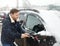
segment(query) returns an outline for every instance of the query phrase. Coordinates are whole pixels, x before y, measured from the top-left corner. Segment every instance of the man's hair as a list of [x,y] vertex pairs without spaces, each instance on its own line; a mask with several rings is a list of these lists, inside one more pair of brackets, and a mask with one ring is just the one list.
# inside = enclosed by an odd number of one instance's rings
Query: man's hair
[[19,10],[17,9],[11,9],[10,12],[10,14],[13,14],[19,12]]

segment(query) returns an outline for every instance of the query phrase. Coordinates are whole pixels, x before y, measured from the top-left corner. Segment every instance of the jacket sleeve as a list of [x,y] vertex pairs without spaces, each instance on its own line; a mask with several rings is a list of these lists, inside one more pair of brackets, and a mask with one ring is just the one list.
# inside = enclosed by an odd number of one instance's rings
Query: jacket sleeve
[[25,30],[20,27],[20,30],[22,30],[22,33],[25,33]]
[[18,22],[18,28],[19,28],[18,32],[22,31],[21,32],[21,33],[25,33],[25,31]]
[[17,32],[12,31],[10,22],[8,21],[3,21],[2,30],[4,30],[4,34],[5,32],[9,37],[14,38],[20,38],[21,36],[21,34]]

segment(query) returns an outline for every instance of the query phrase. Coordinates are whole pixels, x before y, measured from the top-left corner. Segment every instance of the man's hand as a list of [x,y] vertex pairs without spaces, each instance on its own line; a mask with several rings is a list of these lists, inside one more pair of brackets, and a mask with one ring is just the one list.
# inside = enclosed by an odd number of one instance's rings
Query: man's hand
[[23,33],[25,34],[21,34],[21,38],[25,38],[30,36],[29,35],[28,33]]

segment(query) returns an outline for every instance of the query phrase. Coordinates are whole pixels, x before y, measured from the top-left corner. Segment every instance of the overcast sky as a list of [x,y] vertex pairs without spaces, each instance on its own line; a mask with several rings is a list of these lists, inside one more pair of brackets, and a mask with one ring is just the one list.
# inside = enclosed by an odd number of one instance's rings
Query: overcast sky
[[[51,4],[60,5],[60,0],[28,0],[31,4],[32,5],[41,5],[39,6],[43,5],[47,5]],[[0,7],[8,6],[11,7],[16,7],[17,6],[16,3],[17,5],[17,0],[0,0]],[[19,0],[19,6],[23,6],[22,5],[23,0]]]
[[60,0],[35,0],[37,1],[34,0],[30,0],[30,2],[35,2],[31,4],[40,5],[46,5],[53,4],[60,5]]

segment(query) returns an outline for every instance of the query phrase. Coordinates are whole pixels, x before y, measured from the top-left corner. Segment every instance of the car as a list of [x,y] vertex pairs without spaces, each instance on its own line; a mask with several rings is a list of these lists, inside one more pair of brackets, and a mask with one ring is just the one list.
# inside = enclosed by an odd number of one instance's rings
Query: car
[[[53,46],[54,43],[56,42],[55,39],[53,36],[49,36],[49,35],[41,35],[41,34],[38,34],[38,32],[41,32],[41,31],[46,31],[46,28],[45,28],[45,22],[44,19],[40,16],[40,14],[38,10],[35,10],[35,9],[21,9],[20,12],[19,12],[20,14],[19,14],[20,23],[22,23],[23,24],[22,29],[25,29],[26,32],[30,34],[31,37],[24,40],[21,39],[16,39],[16,41],[15,41],[19,46],[45,46],[46,45],[46,46]],[[36,38],[36,36],[38,37],[38,40],[34,38]],[[26,41],[24,42],[24,41]],[[47,41],[46,41],[47,40]],[[23,44],[24,43],[24,44]]]
[[2,23],[2,20],[6,17],[6,13],[2,12],[0,12],[0,23]]

